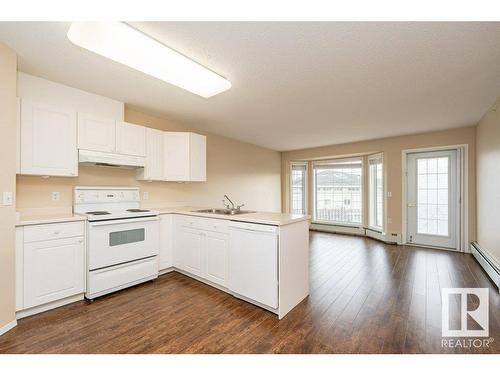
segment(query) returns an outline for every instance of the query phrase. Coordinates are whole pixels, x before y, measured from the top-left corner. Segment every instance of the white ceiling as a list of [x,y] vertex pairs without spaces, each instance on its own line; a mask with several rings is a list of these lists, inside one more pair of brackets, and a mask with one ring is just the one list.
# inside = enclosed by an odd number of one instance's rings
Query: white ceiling
[[229,79],[233,83],[230,90],[212,98],[205,99],[108,60],[72,45],[65,36],[70,23],[35,22],[23,23],[2,23],[0,27],[0,39],[18,52],[19,70],[61,83],[123,101],[131,107],[187,123],[196,128],[277,150],[287,150],[474,125],[493,103],[500,92],[500,23],[255,23],[139,22],[132,25]]

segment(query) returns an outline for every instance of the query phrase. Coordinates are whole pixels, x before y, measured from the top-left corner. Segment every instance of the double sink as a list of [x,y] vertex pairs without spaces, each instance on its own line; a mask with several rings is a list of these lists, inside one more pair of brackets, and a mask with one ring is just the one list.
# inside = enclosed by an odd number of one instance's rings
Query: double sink
[[207,213],[223,215],[235,215],[252,213],[256,212],[254,211],[236,209],[222,209],[212,208],[210,209],[204,209],[192,211],[192,212],[203,213]]

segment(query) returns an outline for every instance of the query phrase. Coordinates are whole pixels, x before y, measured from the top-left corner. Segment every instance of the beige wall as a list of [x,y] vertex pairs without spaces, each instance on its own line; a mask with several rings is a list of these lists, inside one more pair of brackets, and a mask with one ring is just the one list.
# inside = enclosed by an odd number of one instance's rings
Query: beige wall
[[[13,51],[0,42],[0,161],[0,192],[9,191],[15,193],[16,143],[16,55]],[[15,320],[15,214],[15,206],[0,206],[0,329],[9,323]]]
[[386,199],[386,232],[401,234],[402,230],[402,150],[411,149],[464,144],[468,144],[468,158],[469,180],[468,189],[469,211],[469,241],[476,238],[475,199],[475,126],[456,129],[415,135],[393,137],[367,141],[321,147],[287,152],[282,152],[282,206],[284,210],[288,210],[289,185],[289,166],[291,161],[300,160],[320,159],[383,152],[386,175],[386,191],[392,193],[392,197]]
[[500,97],[496,104],[496,110],[492,110],[486,113],[478,125],[476,135],[477,169],[477,240],[481,247],[485,249],[494,259],[500,268],[500,232],[499,228],[500,218]]
[[[53,177],[46,179],[39,177],[17,176],[17,208],[32,208],[66,206],[72,206],[72,190],[74,186],[81,185],[114,186],[139,186],[142,192],[149,192],[149,199],[142,203],[147,206],[162,205],[191,205],[220,206],[224,194],[228,194],[234,201],[245,204],[247,208],[264,211],[281,211],[281,189],[280,185],[281,165],[280,153],[216,135],[207,134],[207,183],[143,182],[135,180],[135,171],[100,167],[80,167],[78,178],[61,178]],[[127,108],[125,112],[125,121],[163,130],[185,131],[190,129],[185,126]],[[61,198],[59,202],[51,202],[51,194],[54,190],[60,192]]]

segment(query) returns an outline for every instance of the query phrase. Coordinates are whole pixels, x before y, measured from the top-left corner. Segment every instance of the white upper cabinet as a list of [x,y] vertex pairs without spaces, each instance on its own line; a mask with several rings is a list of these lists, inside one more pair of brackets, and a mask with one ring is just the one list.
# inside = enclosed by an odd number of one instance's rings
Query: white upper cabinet
[[138,156],[142,157],[146,156],[146,128],[142,126],[137,125],[124,122],[116,122],[116,152],[120,154]]
[[206,181],[206,137],[198,134],[193,133],[189,133],[190,135],[190,181]]
[[64,108],[32,102],[22,98],[21,105],[20,134],[20,173],[32,175],[71,176],[78,176],[77,128],[77,115],[75,111]]
[[137,177],[139,180],[158,181],[163,180],[163,176],[164,138],[163,140],[164,132],[156,129],[146,128],[146,162],[144,168],[138,169],[137,173]]
[[116,120],[99,118],[88,114],[78,113],[78,148],[87,150],[105,152],[115,152],[116,146]]
[[164,132],[164,151],[163,178],[167,181],[206,181],[206,137],[198,134],[186,132]]

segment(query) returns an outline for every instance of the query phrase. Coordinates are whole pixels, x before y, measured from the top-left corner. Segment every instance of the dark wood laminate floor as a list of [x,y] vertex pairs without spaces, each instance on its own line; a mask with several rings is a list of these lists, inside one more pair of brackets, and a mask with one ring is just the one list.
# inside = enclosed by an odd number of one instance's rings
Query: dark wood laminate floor
[[[500,353],[500,295],[470,255],[414,247],[386,245],[373,240],[355,237],[311,232],[310,296],[280,321],[272,314],[178,273],[171,273],[151,282],[98,299],[92,303],[79,302],[35,316],[20,320],[17,327],[0,337],[0,352],[7,353],[432,353],[447,352]],[[490,336],[495,339],[487,349],[449,349],[441,347],[441,303],[440,290],[444,287],[482,287],[490,289]]]

